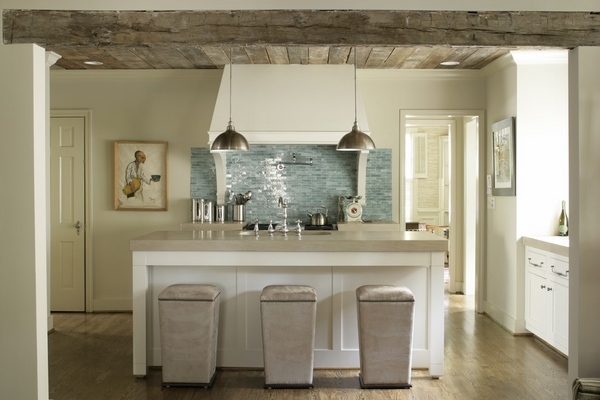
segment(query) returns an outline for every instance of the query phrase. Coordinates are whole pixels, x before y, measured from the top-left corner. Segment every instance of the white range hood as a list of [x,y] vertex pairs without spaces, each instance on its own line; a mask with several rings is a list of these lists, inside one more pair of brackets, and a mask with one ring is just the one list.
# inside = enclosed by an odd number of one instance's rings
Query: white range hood
[[[340,138],[351,130],[354,120],[354,67],[350,64],[344,65],[233,65],[232,75],[231,114],[236,130],[244,135],[250,144],[337,144]],[[230,104],[230,92],[229,71],[230,65],[226,65],[224,70],[209,132],[209,144],[226,129],[229,120]],[[363,132],[370,134],[369,128],[359,90],[357,86],[357,112],[359,126]]]
[[[237,132],[245,136],[251,146],[265,144],[337,145],[342,136],[351,131],[355,117],[355,94],[354,65],[233,65],[231,91],[230,97],[230,65],[225,65],[209,132],[209,147],[218,135],[225,131],[230,117],[230,98],[231,100],[231,118]],[[226,191],[226,152],[213,153],[216,169],[217,203],[224,204]],[[357,177],[357,194],[363,196],[359,203],[366,204],[366,164],[368,151],[357,153],[358,172]],[[357,120],[361,130],[370,136],[368,124],[358,85],[356,106]]]

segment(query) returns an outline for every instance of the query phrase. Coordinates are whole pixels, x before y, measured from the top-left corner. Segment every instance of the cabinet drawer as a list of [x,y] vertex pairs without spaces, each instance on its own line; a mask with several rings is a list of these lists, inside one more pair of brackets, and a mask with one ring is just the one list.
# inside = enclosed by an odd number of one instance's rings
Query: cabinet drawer
[[544,275],[547,268],[546,263],[547,265],[547,255],[544,253],[528,247],[527,246],[525,251],[526,261],[526,267],[528,271],[534,273]]
[[559,282],[568,287],[568,280],[569,266],[568,261],[564,260],[554,257],[548,257],[549,271],[549,277],[554,281]]

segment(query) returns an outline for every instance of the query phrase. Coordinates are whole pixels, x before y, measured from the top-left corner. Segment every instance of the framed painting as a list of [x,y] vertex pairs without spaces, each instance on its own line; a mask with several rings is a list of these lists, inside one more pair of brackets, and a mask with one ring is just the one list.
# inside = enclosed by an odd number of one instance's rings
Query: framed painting
[[510,117],[492,125],[492,143],[493,165],[492,195],[497,196],[516,196],[516,157],[515,134],[515,117]]
[[167,190],[167,160],[168,142],[164,141],[114,141],[114,210],[141,211],[166,211],[168,207]]

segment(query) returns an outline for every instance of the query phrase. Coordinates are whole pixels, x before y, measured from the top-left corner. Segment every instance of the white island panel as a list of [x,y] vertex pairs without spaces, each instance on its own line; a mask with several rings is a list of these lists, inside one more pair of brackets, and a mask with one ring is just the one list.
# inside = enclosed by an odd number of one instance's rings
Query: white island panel
[[[148,250],[147,237],[141,243],[142,250],[136,250],[136,242],[132,240],[134,281],[134,375],[145,375],[148,366],[161,365],[157,294],[172,283],[205,283],[217,285],[221,290],[221,303],[217,365],[221,367],[240,367],[261,368],[263,364],[259,297],[263,288],[270,284],[301,284],[313,286],[317,292],[317,318],[315,352],[315,368],[359,368],[355,288],[365,284],[389,284],[409,287],[416,297],[413,361],[413,368],[428,368],[433,377],[443,376],[444,307],[443,292],[443,268],[446,240],[431,239],[434,235],[423,233],[422,242],[412,237],[413,247],[405,243],[395,244],[389,240],[381,245],[381,235],[362,234],[341,236],[355,241],[357,251],[306,251],[317,237],[286,238],[288,249],[298,244],[300,252],[287,251],[281,252],[272,251],[269,238],[255,239],[256,251],[210,251],[211,245],[203,249],[204,244],[191,243],[192,250],[184,250],[189,246],[177,239],[168,244],[162,244],[159,250]],[[230,244],[235,240],[228,232],[224,237]],[[242,247],[246,249],[251,245],[245,240]],[[396,246],[404,251],[390,251]],[[384,251],[377,251],[377,246],[383,246]],[[335,248],[335,240],[330,239],[331,245]]]

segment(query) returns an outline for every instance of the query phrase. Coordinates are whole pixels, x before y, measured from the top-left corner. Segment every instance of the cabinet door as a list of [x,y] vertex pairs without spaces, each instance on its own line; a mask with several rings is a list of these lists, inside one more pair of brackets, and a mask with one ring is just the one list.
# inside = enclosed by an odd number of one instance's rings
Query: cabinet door
[[568,319],[569,305],[568,297],[569,297],[568,287],[556,282],[548,282],[548,290],[551,307],[551,316],[548,327],[551,340],[551,342],[555,347],[566,355],[568,355],[568,337],[569,323]]
[[525,304],[526,308],[525,312],[526,326],[527,329],[538,336],[545,338],[545,333],[547,328],[548,315],[547,292],[547,288],[546,279],[538,275],[528,272],[526,275],[526,293]]
[[547,328],[551,343],[560,351],[568,356],[568,325],[569,305],[568,280],[569,266],[567,258],[552,254],[548,258],[549,265],[548,278],[548,288],[550,307],[550,317],[549,324]]

